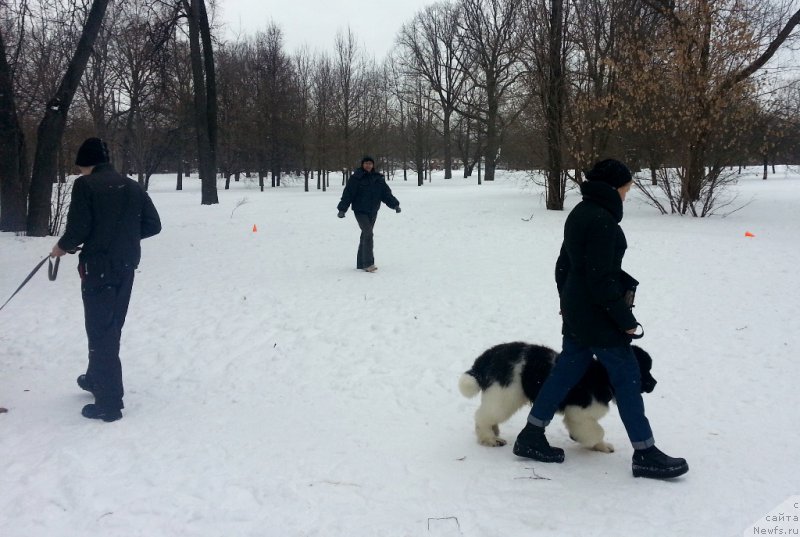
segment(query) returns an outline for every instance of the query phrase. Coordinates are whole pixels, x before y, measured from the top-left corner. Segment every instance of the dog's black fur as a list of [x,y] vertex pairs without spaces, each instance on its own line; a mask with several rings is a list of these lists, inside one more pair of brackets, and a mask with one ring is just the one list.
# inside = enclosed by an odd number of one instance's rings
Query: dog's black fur
[[[534,401],[558,357],[557,353],[548,347],[519,342],[496,345],[489,349],[476,359],[471,369],[463,374],[459,382],[459,388],[466,397],[471,397],[482,391],[481,405],[475,415],[476,433],[481,444],[500,447],[507,442],[499,437],[499,424],[509,419],[521,406]],[[559,406],[559,412],[565,415],[564,422],[572,438],[588,448],[606,452],[612,452],[614,447],[603,441],[604,431],[597,421],[607,413],[610,403],[614,398],[608,375],[604,367],[595,358],[577,385],[573,387]],[[652,360],[649,354],[635,344],[632,348],[641,372],[641,389],[643,393],[653,392],[656,382],[651,374]]]

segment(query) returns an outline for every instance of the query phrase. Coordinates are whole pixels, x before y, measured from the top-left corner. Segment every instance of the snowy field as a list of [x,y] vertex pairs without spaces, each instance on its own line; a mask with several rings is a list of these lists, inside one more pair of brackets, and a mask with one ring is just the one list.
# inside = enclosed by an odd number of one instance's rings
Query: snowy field
[[[13,537],[512,536],[737,536],[800,489],[800,276],[800,170],[782,168],[764,183],[758,169],[748,170],[734,188],[744,208],[726,217],[699,219],[661,216],[634,191],[626,203],[623,224],[630,245],[623,266],[640,281],[636,313],[647,334],[640,344],[653,355],[657,388],[644,399],[659,448],[689,461],[690,473],[669,483],[631,477],[631,449],[615,407],[602,422],[616,453],[589,452],[570,441],[558,417],[547,431],[552,444],[566,448],[565,464],[546,465],[514,457],[509,446],[491,449],[476,444],[472,416],[479,402],[459,395],[457,378],[485,348],[501,342],[524,340],[560,348],[560,322],[553,270],[567,212],[546,212],[541,188],[525,181],[525,174],[500,173],[494,185],[437,176],[420,188],[414,178],[389,182],[404,212],[381,209],[376,227],[376,274],[355,271],[358,228],[350,211],[344,221],[335,218],[341,179],[332,175],[332,190],[304,192],[300,183],[260,192],[254,181],[234,183],[215,206],[201,206],[197,178],[186,179],[184,192],[174,192],[174,176],[154,176],[150,192],[163,220],[163,234],[146,240],[121,345],[127,405],[122,420],[109,424],[83,419],[79,409],[92,399],[74,384],[85,368],[86,344],[75,256],[65,258],[56,283],[39,274],[0,314],[0,406],[8,409],[0,418],[0,536]],[[0,300],[4,301],[56,240],[0,234]],[[522,410],[500,429],[512,443],[527,414]],[[568,210],[580,199],[574,190],[568,194]]]

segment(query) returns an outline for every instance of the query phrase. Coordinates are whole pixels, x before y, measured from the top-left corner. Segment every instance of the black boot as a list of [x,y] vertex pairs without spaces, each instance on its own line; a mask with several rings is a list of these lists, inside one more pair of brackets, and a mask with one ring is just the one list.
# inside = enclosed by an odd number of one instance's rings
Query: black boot
[[552,463],[562,463],[564,460],[564,453],[563,449],[551,447],[548,442],[544,433],[544,428],[527,423],[524,428],[519,434],[513,448],[513,453],[518,456],[533,459],[541,462]]
[[85,374],[77,376],[77,383],[80,388],[90,393],[94,394],[94,384],[89,380]]
[[658,479],[664,479],[677,477],[688,472],[689,468],[685,459],[670,457],[662,452],[654,446],[641,450],[635,450],[632,459],[632,471],[634,477],[642,477]]
[[[97,388],[96,384],[91,380],[87,376],[86,374],[82,374],[77,377],[77,383],[80,388],[94,395],[97,401],[97,393],[96,395]],[[120,409],[124,408],[124,405],[120,399],[116,401],[112,400],[109,405],[100,405],[103,406],[107,406],[113,408],[118,407]]]
[[112,422],[121,419],[122,415],[119,409],[101,407],[95,404],[86,404],[80,413],[85,417],[91,419],[99,419],[105,422]]

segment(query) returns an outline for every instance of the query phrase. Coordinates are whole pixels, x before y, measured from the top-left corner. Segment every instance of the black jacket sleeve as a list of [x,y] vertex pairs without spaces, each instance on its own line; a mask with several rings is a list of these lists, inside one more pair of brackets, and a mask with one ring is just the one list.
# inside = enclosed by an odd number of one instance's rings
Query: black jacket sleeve
[[337,209],[342,212],[346,212],[350,206],[356,194],[358,187],[357,180],[355,175],[351,175],[342,194],[341,200],[337,206]]
[[381,198],[382,202],[386,204],[389,208],[393,209],[397,209],[401,203],[393,196],[390,188],[383,177],[382,175],[380,179],[382,189]]
[[86,241],[90,234],[92,226],[91,193],[86,177],[82,176],[75,180],[72,190],[70,206],[68,211],[66,227],[64,234],[58,242],[58,246],[63,250],[69,252],[73,252]]
[[141,238],[143,239],[159,234],[162,228],[159,215],[151,199],[146,191],[142,190],[143,196],[143,202],[141,216]]

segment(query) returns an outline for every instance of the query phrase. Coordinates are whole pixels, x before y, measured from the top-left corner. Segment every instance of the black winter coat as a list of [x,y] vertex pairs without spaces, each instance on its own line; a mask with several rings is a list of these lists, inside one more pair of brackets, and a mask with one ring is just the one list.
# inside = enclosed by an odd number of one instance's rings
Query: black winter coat
[[149,196],[137,182],[118,173],[111,164],[96,165],[91,174],[79,177],[74,182],[65,232],[58,242],[58,246],[65,251],[73,251],[82,244],[82,248],[79,258],[84,263],[94,257],[104,256],[117,267],[134,269],[139,265],[141,255],[140,240],[158,234],[161,230],[161,222],[157,211]]
[[578,340],[585,345],[608,347],[629,344],[631,340],[626,331],[637,327],[637,322],[630,308],[623,299],[627,289],[634,289],[638,283],[620,268],[627,245],[624,233],[619,225],[623,215],[622,201],[617,191],[607,184],[597,181],[587,181],[580,186],[584,198],[570,213],[565,223],[563,244],[557,261],[555,274],[563,319],[563,334]]
[[341,200],[337,206],[338,211],[346,212],[351,205],[354,213],[377,214],[381,201],[393,210],[399,207],[400,203],[393,195],[382,174],[375,171],[367,172],[362,168],[357,168],[349,179],[342,195]]

